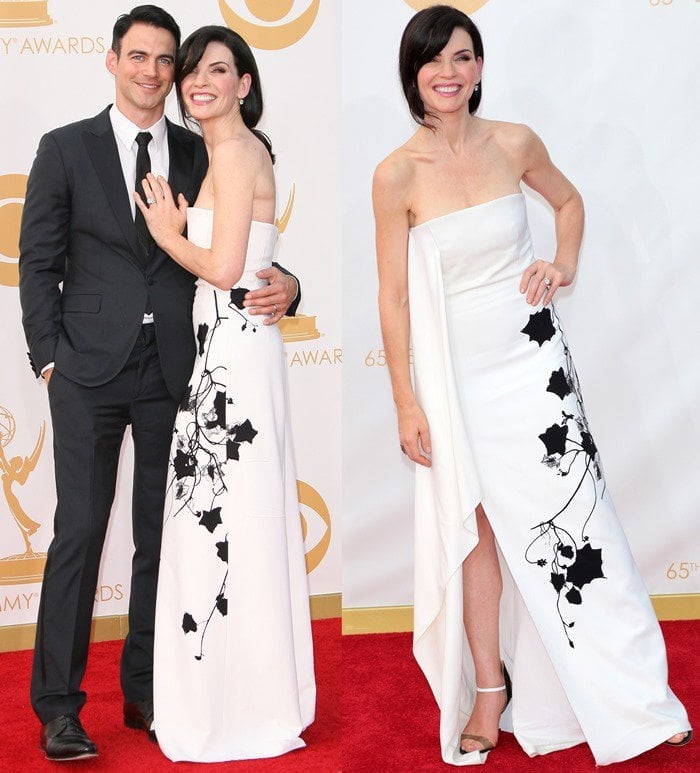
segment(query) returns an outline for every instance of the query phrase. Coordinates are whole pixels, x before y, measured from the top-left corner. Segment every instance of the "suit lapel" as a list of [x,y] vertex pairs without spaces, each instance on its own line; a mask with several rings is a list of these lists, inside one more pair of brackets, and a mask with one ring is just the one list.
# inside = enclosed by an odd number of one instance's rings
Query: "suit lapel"
[[183,193],[188,200],[190,206],[195,203],[190,198],[193,194],[194,154],[194,137],[181,131],[176,134],[171,124],[167,121],[169,156],[169,177],[168,181],[174,196],[177,198],[178,193]]
[[109,117],[109,107],[94,119],[92,129],[83,133],[83,141],[100,180],[111,208],[129,246],[134,260],[139,266],[143,265],[139,257],[139,246],[133,218],[116,142]]
[[[189,205],[193,204],[198,191],[195,187],[194,174],[194,137],[182,130],[175,132],[172,124],[166,120],[168,136],[169,170],[168,181],[173,195],[177,204],[178,193],[182,193],[188,201]],[[156,249],[152,263],[156,264],[166,259],[167,255],[162,250]]]

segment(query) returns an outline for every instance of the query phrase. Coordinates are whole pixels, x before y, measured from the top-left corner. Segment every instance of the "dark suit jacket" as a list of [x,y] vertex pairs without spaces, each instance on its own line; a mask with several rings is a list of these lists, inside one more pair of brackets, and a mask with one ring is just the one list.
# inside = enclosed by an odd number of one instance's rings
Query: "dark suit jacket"
[[[98,386],[111,380],[124,366],[139,333],[148,297],[152,306],[162,371],[170,393],[179,400],[191,373],[195,352],[191,315],[195,278],[156,247],[151,262],[145,268],[139,257],[139,246],[108,108],[99,115],[49,132],[42,138],[29,177],[20,233],[20,298],[32,365],[37,375],[50,361],[66,377],[84,386]],[[180,192],[193,204],[209,163],[202,139],[168,121],[169,181],[175,197]]]

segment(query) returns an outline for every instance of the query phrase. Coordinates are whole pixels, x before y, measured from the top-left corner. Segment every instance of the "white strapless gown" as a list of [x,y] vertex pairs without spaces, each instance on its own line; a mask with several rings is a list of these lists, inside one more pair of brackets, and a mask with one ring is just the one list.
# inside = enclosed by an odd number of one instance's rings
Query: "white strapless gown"
[[633,757],[690,727],[685,710],[667,686],[666,648],[651,604],[606,489],[598,453],[587,423],[576,372],[555,309],[528,306],[518,287],[523,270],[534,260],[523,194],[514,194],[433,219],[411,229],[409,239],[409,288],[416,391],[431,428],[432,468],[416,468],[416,535],[414,652],[441,709],[440,736],[443,760],[454,765],[479,764],[479,754],[459,754],[459,739],[475,700],[474,669],[463,625],[461,563],[478,542],[474,508],[481,502],[493,528],[501,553],[504,590],[501,608],[501,653],[513,680],[513,700],[502,721],[502,728],[513,731],[524,750],[533,756],[587,741],[599,765]]
[[[154,726],[161,749],[171,760],[218,761],[273,757],[304,746],[300,734],[314,719],[315,693],[307,579],[287,402],[286,373],[282,340],[277,326],[263,326],[261,317],[250,316],[242,306],[243,294],[264,284],[254,273],[270,266],[278,235],[275,226],[253,221],[243,275],[233,291],[222,291],[198,279],[193,310],[193,323],[198,349],[193,375],[178,412],[174,432],[164,522],[156,616],[154,663]],[[188,211],[188,236],[196,244],[207,247],[211,242],[213,211],[191,207]]]

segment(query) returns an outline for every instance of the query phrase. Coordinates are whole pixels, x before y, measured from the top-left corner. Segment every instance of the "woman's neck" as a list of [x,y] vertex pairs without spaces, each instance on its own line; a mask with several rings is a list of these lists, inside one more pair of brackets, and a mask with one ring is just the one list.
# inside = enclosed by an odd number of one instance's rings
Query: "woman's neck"
[[453,154],[458,155],[478,130],[479,119],[465,110],[453,113],[443,113],[436,119],[428,117],[429,125],[421,129],[423,142],[434,148],[448,148]]
[[200,122],[200,127],[201,133],[209,154],[217,144],[227,139],[240,135],[247,130],[239,110],[223,116],[217,116],[204,121]]

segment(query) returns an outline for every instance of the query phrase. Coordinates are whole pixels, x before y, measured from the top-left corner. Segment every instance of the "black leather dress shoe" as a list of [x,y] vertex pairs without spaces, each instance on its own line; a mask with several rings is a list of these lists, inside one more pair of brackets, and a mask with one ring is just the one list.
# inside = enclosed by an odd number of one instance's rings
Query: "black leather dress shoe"
[[155,733],[152,728],[153,724],[153,704],[152,700],[145,700],[136,702],[125,702],[123,711],[124,715],[124,724],[129,728],[146,731],[151,741],[155,742],[157,741]]
[[41,734],[41,747],[45,752],[46,758],[53,761],[66,761],[93,757],[97,756],[97,748],[88,736],[75,714],[65,714],[50,721],[43,726]]

